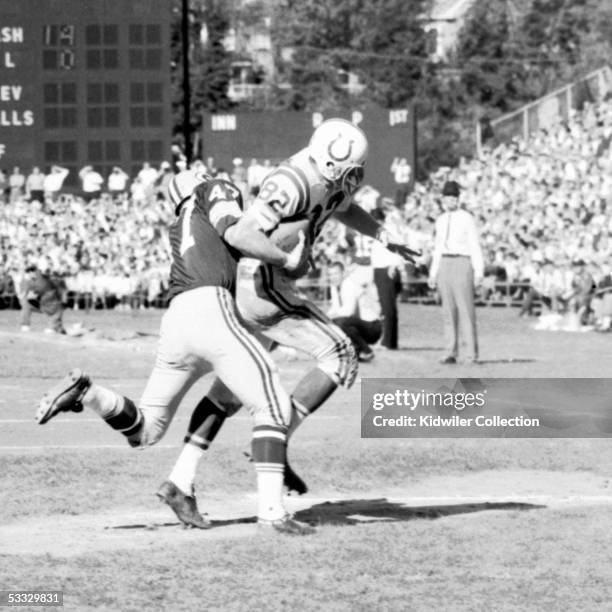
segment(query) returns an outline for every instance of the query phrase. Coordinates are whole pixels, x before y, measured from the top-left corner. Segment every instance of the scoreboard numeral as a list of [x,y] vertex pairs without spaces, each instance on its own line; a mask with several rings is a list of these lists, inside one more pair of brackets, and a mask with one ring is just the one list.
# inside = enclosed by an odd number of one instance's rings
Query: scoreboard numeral
[[75,65],[75,55],[73,50],[69,49],[61,49],[59,55],[59,68],[66,70],[72,70]]

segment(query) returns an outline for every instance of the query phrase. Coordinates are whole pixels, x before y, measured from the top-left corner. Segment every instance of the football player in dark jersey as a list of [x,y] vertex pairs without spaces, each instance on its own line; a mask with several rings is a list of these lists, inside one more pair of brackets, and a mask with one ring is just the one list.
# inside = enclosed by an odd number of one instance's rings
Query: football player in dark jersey
[[66,288],[64,281],[40,270],[33,266],[29,266],[25,271],[24,279],[19,289],[21,309],[21,331],[29,331],[32,312],[40,312],[49,316],[51,325],[45,329],[45,332],[66,333],[63,323],[63,294]]
[[[95,383],[78,369],[72,371],[42,398],[37,415],[38,423],[43,424],[62,411],[80,412],[83,407],[93,410],[110,426],[124,435],[132,447],[140,447],[155,444],[165,433],[183,397],[197,380],[212,370],[250,410],[254,417],[252,452],[258,483],[258,522],[282,532],[300,535],[313,532],[311,527],[294,520],[287,513],[282,503],[283,475],[286,458],[286,438],[291,416],[291,400],[281,384],[276,366],[264,348],[240,321],[234,301],[237,262],[242,254],[258,258],[285,269],[294,270],[300,263],[305,241],[303,235],[290,253],[282,252],[242,211],[242,199],[239,191],[231,182],[214,179],[200,172],[186,171],[175,176],[169,186],[169,195],[176,208],[177,220],[169,232],[173,259],[170,274],[170,305],[162,320],[156,362],[139,403]],[[157,493],[187,525],[205,528],[210,524],[194,510],[197,506],[193,492],[183,493],[170,481]]]

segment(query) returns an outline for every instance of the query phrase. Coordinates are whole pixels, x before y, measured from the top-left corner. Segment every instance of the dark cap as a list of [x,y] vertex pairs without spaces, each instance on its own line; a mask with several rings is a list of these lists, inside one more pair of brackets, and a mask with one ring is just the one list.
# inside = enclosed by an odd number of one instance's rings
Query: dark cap
[[444,185],[442,191],[442,196],[451,196],[458,197],[460,193],[460,187],[458,183],[454,181],[447,181]]

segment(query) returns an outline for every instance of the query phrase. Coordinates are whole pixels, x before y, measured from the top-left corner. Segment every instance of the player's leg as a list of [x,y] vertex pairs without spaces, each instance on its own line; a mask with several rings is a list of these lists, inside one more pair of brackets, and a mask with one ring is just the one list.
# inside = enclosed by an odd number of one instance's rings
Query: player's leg
[[139,407],[129,398],[103,386],[92,383],[89,377],[78,369],[74,370],[47,393],[41,401],[37,415],[38,423],[43,424],[61,412],[69,411],[79,412],[85,407],[95,412],[112,428],[123,434],[132,446],[143,446],[155,444],[164,434],[180,402],[187,391],[204,371],[203,366],[195,362],[185,360],[184,324],[185,318],[180,308],[173,303],[162,321],[156,363],[147,383]]
[[226,418],[239,410],[242,404],[223,382],[216,378],[206,396],[198,403],[191,416],[181,452],[167,480],[173,483],[186,494],[190,494],[192,490],[199,463],[220,430]]
[[[259,496],[259,519],[282,531],[305,533],[311,531],[308,527],[299,524],[288,517],[282,503],[283,475],[286,452],[286,431],[291,412],[289,397],[281,386],[276,367],[266,351],[248,331],[239,320],[232,297],[226,290],[218,288],[215,292],[215,309],[209,308],[206,313],[207,327],[194,327],[190,337],[194,353],[205,355],[226,387],[218,383],[217,390],[226,389],[226,400],[232,398],[235,405],[246,404],[255,416],[256,424],[253,435],[252,454],[257,476]],[[222,410],[216,409],[208,396],[200,405],[188,435],[189,442],[183,449],[187,476],[182,469],[174,470],[170,478],[180,483],[183,489],[190,489],[201,450],[211,441],[225,417]],[[203,422],[209,423],[205,430],[199,429]],[[191,442],[199,442],[200,449]]]
[[[212,386],[193,411],[184,440],[184,445],[167,480],[172,482],[181,490],[187,493],[192,490],[199,463],[216,437],[227,417],[231,417],[242,408],[242,403],[217,376],[213,382]],[[267,351],[274,343],[258,332],[252,332]],[[295,488],[295,483],[290,480],[284,483],[288,488],[302,494],[301,487]]]
[[314,305],[303,302],[293,315],[286,317],[266,331],[266,335],[282,345],[292,347],[311,355],[318,363],[297,384],[292,393],[292,416],[288,436],[291,437],[303,420],[316,411],[333,393],[340,386],[350,387],[356,377],[358,364],[353,343],[347,335]]
[[[289,518],[282,502],[283,476],[286,459],[286,440],[291,414],[291,399],[282,386],[276,365],[268,353],[253,335],[248,331],[239,318],[234,301],[228,291],[219,290],[220,306],[225,323],[224,338],[211,362],[218,376],[254,416],[255,422],[252,440],[252,457],[256,472],[258,489],[258,519],[260,523],[272,526],[282,531],[293,533],[310,533],[312,529]],[[221,331],[220,325],[217,334]]]
[[[314,412],[328,399],[338,386],[350,387],[357,376],[358,364],[356,353],[350,338],[317,307],[297,294],[292,284],[287,282],[273,267],[261,265],[259,269],[259,280],[258,291],[265,299],[270,306],[276,308],[277,315],[274,323],[266,326],[265,335],[281,345],[292,347],[311,355],[317,362],[317,366],[311,370],[299,381],[292,394],[293,411],[289,432],[289,438],[305,418]],[[250,320],[250,314],[247,310],[245,317]]]

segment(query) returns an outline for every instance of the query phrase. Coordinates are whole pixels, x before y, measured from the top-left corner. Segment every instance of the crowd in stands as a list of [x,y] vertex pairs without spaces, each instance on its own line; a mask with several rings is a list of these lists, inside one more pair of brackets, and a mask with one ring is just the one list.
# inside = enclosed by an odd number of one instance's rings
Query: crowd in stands
[[[440,196],[445,180],[456,180],[462,187],[461,202],[476,217],[487,264],[485,281],[481,290],[485,298],[497,293],[509,291],[524,302],[520,313],[530,313],[536,297],[542,302],[544,308],[556,312],[572,309],[579,313],[583,322],[594,321],[601,329],[610,329],[612,310],[612,177],[612,100],[588,105],[581,111],[571,111],[569,120],[541,130],[527,142],[517,139],[492,149],[485,147],[480,158],[463,159],[457,168],[441,168],[413,190],[398,208],[391,199],[383,199],[383,205],[389,212],[387,218],[414,248],[422,249],[424,254],[414,275],[424,280],[431,255],[434,221],[440,213]],[[340,224],[330,226],[317,254],[320,260],[333,259],[348,249],[350,239]]]
[[[174,212],[166,203],[167,185],[176,172],[186,166],[180,158],[172,163],[163,161],[158,169],[146,162],[133,179],[118,166],[113,168],[106,179],[90,165],[79,170],[80,191],[72,194],[62,188],[69,171],[59,166],[52,166],[46,175],[36,166],[26,177],[17,166],[10,173],[0,170],[0,296],[17,295],[26,269],[31,265],[44,272],[64,279],[68,292],[85,296],[79,301],[83,306],[161,303],[166,289],[170,263],[168,229],[174,218]],[[251,160],[248,166],[236,157],[230,171],[216,167],[213,157],[204,162],[193,162],[216,176],[235,181],[247,201],[257,193],[259,185],[272,166],[270,160]]]
[[[462,186],[461,202],[477,219],[487,263],[485,281],[481,290],[485,298],[507,291],[523,302],[522,314],[530,314],[536,301],[553,310],[575,309],[586,323],[594,311],[598,327],[609,328],[612,317],[612,157],[612,101],[586,105],[582,111],[572,111],[569,120],[539,131],[527,142],[517,139],[493,148],[484,148],[480,157],[462,160],[457,168],[441,168],[409,192],[404,184],[411,173],[404,160],[395,159],[390,170],[399,188],[386,198],[367,185],[357,195],[357,200],[365,209],[383,208],[389,225],[423,255],[405,274],[405,280],[425,279],[432,252],[434,222],[440,211],[441,187],[446,180],[455,180]],[[155,168],[146,162],[133,179],[118,166],[105,179],[91,166],[80,169],[81,194],[72,196],[61,191],[68,170],[54,165],[46,174],[36,167],[26,176],[17,167],[10,172],[0,171],[0,293],[30,264],[66,277],[70,291],[127,296],[138,290],[150,297],[163,293],[170,262],[166,232],[173,213],[165,203],[165,189],[174,172],[185,166],[180,156]],[[339,223],[329,222],[315,248],[314,259],[321,268],[334,261],[367,258],[372,243],[347,231]],[[213,158],[195,162],[214,175],[236,182],[248,205],[274,161],[233,159],[232,169],[217,168]]]

